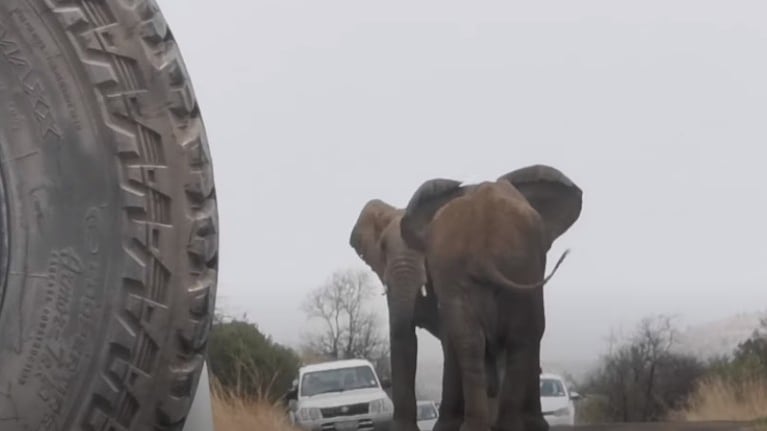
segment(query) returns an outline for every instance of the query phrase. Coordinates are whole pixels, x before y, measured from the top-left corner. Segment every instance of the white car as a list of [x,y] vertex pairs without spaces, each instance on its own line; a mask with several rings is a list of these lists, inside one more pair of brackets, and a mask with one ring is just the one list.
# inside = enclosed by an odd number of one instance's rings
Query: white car
[[417,425],[420,431],[432,431],[435,424],[438,418],[438,408],[436,403],[432,401],[417,401]]
[[562,425],[571,426],[575,424],[575,410],[574,401],[581,397],[577,392],[569,390],[563,378],[555,374],[545,373],[540,375],[540,387],[541,405],[544,417],[550,426]]
[[300,367],[298,378],[289,394],[290,416],[293,422],[301,428],[313,431],[370,431],[387,430],[393,417],[393,403],[385,391],[371,363],[362,359],[354,359],[327,362]]

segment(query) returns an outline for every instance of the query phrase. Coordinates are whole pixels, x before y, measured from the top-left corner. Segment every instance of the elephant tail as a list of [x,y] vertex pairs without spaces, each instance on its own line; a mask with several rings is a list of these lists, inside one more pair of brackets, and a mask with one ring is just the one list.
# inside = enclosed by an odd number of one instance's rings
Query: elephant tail
[[541,287],[549,281],[556,272],[563,261],[570,252],[570,249],[566,249],[563,253],[555,265],[550,274],[541,281],[535,283],[527,284],[518,283],[508,278],[494,265],[490,265],[485,268],[484,274],[487,281],[511,290],[523,290]]

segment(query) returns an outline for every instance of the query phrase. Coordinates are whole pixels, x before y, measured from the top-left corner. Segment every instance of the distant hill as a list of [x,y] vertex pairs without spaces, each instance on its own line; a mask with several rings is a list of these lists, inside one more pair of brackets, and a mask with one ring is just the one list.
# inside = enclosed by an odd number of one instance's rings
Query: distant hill
[[687,327],[680,330],[677,347],[678,351],[694,355],[705,360],[714,356],[730,354],[736,348],[738,344],[748,339],[760,325],[761,319],[767,318],[767,312],[762,311],[758,312],[741,313],[727,318]]

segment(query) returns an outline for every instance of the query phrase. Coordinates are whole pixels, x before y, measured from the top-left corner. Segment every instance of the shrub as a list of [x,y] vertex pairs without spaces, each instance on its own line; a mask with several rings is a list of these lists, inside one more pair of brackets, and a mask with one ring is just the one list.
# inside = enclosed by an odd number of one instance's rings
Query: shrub
[[675,332],[668,317],[662,317],[644,319],[637,328],[636,332],[633,336],[603,358],[600,368],[589,377],[584,387],[585,391],[602,396],[598,401],[586,406],[591,421],[626,422],[663,420],[668,412],[682,408],[695,387],[695,383],[706,371],[704,364],[692,356],[674,353],[672,349]]
[[219,317],[212,327],[208,349],[208,359],[211,372],[223,388],[244,397],[258,397],[270,400],[276,400],[289,389],[292,381],[297,374],[300,363],[298,355],[291,349],[275,342],[269,337],[260,332],[256,325],[244,319],[234,319],[227,321]]

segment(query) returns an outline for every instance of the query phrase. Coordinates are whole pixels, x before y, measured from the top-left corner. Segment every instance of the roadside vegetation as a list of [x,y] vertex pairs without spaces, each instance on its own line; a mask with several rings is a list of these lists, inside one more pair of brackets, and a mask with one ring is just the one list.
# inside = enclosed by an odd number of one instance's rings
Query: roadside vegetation
[[699,421],[722,420],[753,421],[767,418],[767,318],[750,338],[740,344],[731,354],[705,361],[679,352],[676,345],[676,331],[669,316],[653,316],[642,320],[630,336],[613,339],[606,354],[601,358],[600,365],[579,387],[581,393],[588,395],[577,404],[578,423],[669,421]]
[[244,431],[263,430],[286,431],[300,431],[292,426],[282,405],[278,402],[272,401],[273,397],[266,394],[258,395],[247,394],[225,389],[215,381],[212,385],[213,396],[212,401],[214,425],[216,431]]

